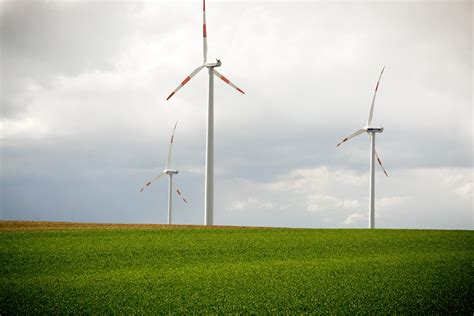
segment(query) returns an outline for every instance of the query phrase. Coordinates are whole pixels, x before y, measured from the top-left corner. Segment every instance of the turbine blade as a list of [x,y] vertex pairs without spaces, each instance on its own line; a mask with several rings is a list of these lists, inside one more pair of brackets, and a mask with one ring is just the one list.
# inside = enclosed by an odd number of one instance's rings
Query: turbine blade
[[205,65],[202,65],[195,69],[190,75],[186,77],[174,91],[168,96],[166,100],[168,100],[178,91],[188,82],[192,79],[191,78],[195,76],[204,66]]
[[365,133],[365,129],[361,129],[357,131],[346,137],[340,141],[337,145],[338,148],[342,143],[343,143],[349,140],[350,139],[355,137],[363,133],[364,131]]
[[166,174],[164,172],[160,174],[151,180],[145,183],[145,184],[140,190],[141,193],[145,188],[149,186],[154,182]]
[[176,122],[173,129],[172,135],[170,141],[169,148],[168,157],[166,165],[166,168],[167,170],[170,164],[171,159],[172,147],[174,139],[175,129],[176,131],[177,122]]
[[214,74],[226,83],[233,87],[234,88],[238,91],[243,94],[245,94],[245,92],[239,88],[234,84],[227,78],[221,74],[213,68],[213,70]]
[[186,199],[182,193],[182,191],[175,185],[177,184],[173,184],[175,187],[176,194],[182,199],[185,204],[189,204],[188,203]]
[[380,166],[387,177],[388,177],[388,174],[383,166],[383,165],[376,151],[377,150],[374,150],[377,160]]
[[205,0],[203,0],[203,51],[204,65],[207,61],[207,34],[206,23]]
[[375,88],[373,97],[369,114],[368,123],[367,121],[367,126],[369,126],[371,124],[373,115],[374,107],[375,100],[378,88],[380,81],[381,78],[385,68],[384,66],[380,74]]

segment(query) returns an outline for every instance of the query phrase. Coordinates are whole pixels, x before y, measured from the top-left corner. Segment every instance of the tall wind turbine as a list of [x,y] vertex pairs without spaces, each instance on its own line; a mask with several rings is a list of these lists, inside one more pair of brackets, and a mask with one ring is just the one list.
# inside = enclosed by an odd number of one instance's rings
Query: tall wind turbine
[[338,146],[352,138],[353,138],[365,132],[368,133],[371,144],[370,157],[370,180],[369,203],[370,216],[369,227],[371,228],[375,228],[375,185],[374,168],[375,156],[378,162],[386,176],[388,177],[388,175],[382,164],[382,163],[375,149],[375,133],[383,133],[383,127],[375,126],[371,125],[372,121],[374,108],[375,100],[381,77],[384,71],[385,67],[383,67],[376,85],[370,109],[367,125],[363,128],[355,132],[341,140],[337,145]]
[[203,0],[203,64],[198,67],[194,70],[181,83],[167,98],[168,100],[198,73],[204,68],[208,68],[209,83],[207,127],[206,154],[205,177],[205,202],[204,206],[205,212],[205,225],[213,225],[213,169],[214,161],[213,159],[214,151],[214,74],[219,78],[242,94],[246,94],[243,91],[215,69],[216,68],[221,66],[221,62],[218,58],[215,62],[207,62],[207,40],[206,17],[206,13],[205,0]]
[[[168,154],[168,158],[166,164],[165,170],[154,178],[146,183],[140,190],[141,193],[145,188],[149,186],[155,181],[161,178],[162,176],[167,175],[169,176],[168,205],[168,224],[172,224],[172,201],[173,179],[173,175],[178,175],[178,170],[170,169],[171,158],[173,141],[174,141],[174,136],[177,124],[175,123],[170,141]],[[176,192],[178,196],[182,198],[182,199],[187,205],[187,201],[182,194],[180,190],[176,186]]]

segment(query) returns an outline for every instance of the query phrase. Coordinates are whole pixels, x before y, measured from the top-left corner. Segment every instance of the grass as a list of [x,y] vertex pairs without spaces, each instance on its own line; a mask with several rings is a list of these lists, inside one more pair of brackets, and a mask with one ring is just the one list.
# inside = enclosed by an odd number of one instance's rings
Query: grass
[[188,313],[321,313],[328,314],[369,313],[474,314],[474,232],[468,231],[283,229],[178,227],[127,225],[82,225],[0,222],[0,314],[115,313],[125,314]]

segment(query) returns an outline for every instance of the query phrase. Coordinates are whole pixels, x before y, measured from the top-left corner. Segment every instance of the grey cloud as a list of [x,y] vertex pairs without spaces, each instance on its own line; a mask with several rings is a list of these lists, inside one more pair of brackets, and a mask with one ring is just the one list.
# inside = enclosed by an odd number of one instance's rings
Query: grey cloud
[[2,5],[0,20],[1,58],[2,77],[0,90],[2,91],[2,115],[10,117],[24,110],[32,100],[33,96],[29,95],[28,85],[36,85],[46,87],[50,87],[52,79],[59,75],[73,75],[96,69],[107,69],[113,66],[113,56],[120,50],[124,41],[133,30],[129,28],[132,24],[134,10],[139,9],[140,5],[132,3],[109,3],[105,2],[89,3],[64,3],[40,1],[4,1]]
[[[325,165],[330,171],[347,170],[365,177],[368,169],[368,140],[364,135],[336,149],[338,140],[365,124],[375,81],[382,65],[387,66],[378,94],[374,122],[387,128],[377,139],[377,148],[390,174],[387,180],[377,171],[382,201],[403,200],[403,214],[418,206],[418,220],[432,208],[437,215],[427,220],[427,226],[442,228],[448,201],[457,206],[458,221],[445,226],[463,228],[469,204],[456,194],[442,195],[446,187],[433,185],[420,190],[412,183],[419,169],[439,170],[444,169],[468,170],[472,168],[471,27],[471,2],[449,2],[263,3],[216,3],[208,9],[209,37],[209,56],[222,58],[223,66],[220,71],[245,90],[247,95],[240,95],[216,79],[215,114],[216,222],[227,224],[342,227],[345,222],[362,226],[364,213],[367,187],[344,186],[345,197],[337,196],[335,187],[323,192],[267,192],[263,198],[249,189],[273,182],[297,169],[316,169]],[[187,207],[176,203],[177,222],[202,223],[203,174],[195,171],[204,166],[207,74],[199,74],[169,102],[164,98],[201,60],[200,4],[196,3],[114,2],[61,3],[57,2],[8,3],[1,10],[2,88],[2,168],[1,185],[3,218],[130,222],[165,222],[166,184],[158,184],[150,191],[137,194],[140,185],[163,168],[171,126],[179,120],[173,161],[181,172],[177,180],[191,202]],[[383,212],[386,227],[408,227],[411,221]],[[294,198],[335,209],[331,212],[306,212],[304,204],[293,202]],[[441,173],[428,179],[439,181],[448,175]],[[258,209],[255,214],[246,214],[244,207]],[[443,196],[445,204],[430,196]],[[414,189],[409,195],[404,187]]]

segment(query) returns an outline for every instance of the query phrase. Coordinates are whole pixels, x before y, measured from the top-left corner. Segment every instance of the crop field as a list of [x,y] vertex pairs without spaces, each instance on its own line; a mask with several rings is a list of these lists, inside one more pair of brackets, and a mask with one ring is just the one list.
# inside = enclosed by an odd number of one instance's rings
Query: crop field
[[303,229],[256,228],[147,225],[90,225],[84,224],[9,222],[0,222],[0,314],[115,313],[125,314],[188,313],[322,313],[326,314],[369,313],[474,314],[474,231]]

